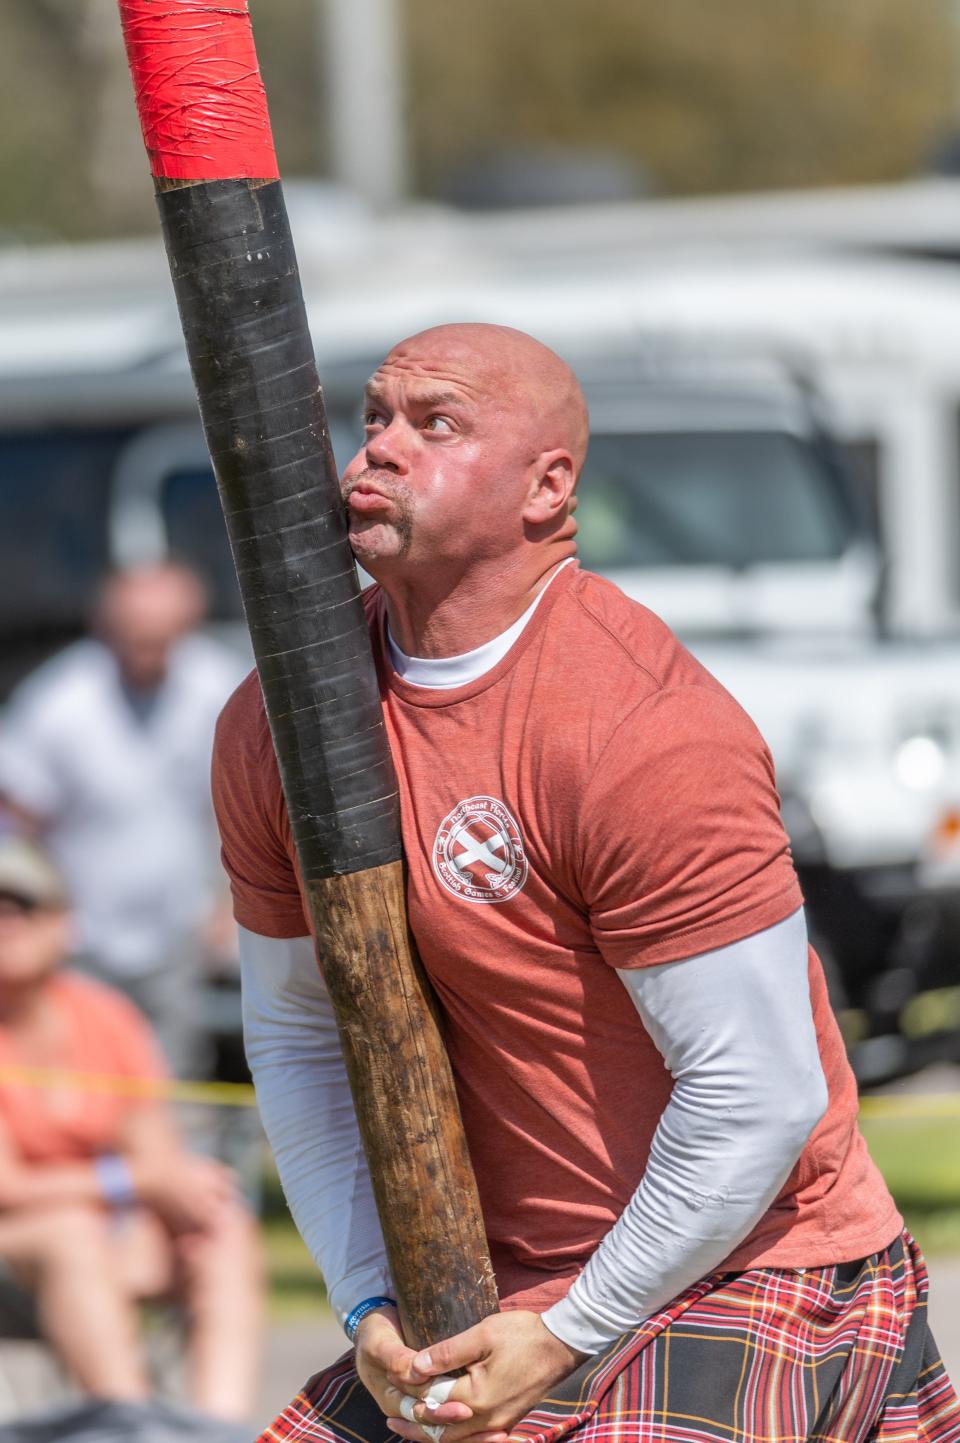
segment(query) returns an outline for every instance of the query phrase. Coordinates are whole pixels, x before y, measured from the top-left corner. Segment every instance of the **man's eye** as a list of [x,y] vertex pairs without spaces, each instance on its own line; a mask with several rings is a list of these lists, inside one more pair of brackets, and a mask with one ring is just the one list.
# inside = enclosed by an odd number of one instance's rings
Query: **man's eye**
[[453,428],[453,424],[449,417],[441,415],[432,415],[427,417],[424,423],[424,428],[431,431],[451,431]]
[[368,428],[382,424],[382,418],[379,413],[374,410],[366,410],[363,414],[363,425]]

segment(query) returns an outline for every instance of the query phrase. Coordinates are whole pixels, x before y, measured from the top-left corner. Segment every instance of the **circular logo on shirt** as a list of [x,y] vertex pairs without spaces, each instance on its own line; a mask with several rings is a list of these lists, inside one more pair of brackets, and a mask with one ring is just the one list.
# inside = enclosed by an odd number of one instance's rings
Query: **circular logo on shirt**
[[479,903],[500,903],[508,900],[521,890],[529,873],[522,837],[517,822],[502,802],[488,796],[476,796],[462,801],[444,818],[438,830],[433,850],[433,865],[439,879],[451,893],[464,900]]

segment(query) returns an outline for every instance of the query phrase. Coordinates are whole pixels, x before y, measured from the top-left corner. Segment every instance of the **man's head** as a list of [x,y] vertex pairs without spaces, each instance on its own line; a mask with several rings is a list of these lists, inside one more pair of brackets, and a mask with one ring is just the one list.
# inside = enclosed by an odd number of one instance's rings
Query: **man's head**
[[173,648],[184,635],[198,625],[206,611],[206,598],[202,583],[192,571],[179,565],[166,563],[126,569],[110,577],[101,591],[95,615],[95,631],[113,653],[126,683],[138,691],[150,691],[158,687],[166,676]]
[[528,335],[502,326],[460,324],[433,328],[396,345],[368,383],[364,407],[366,441],[343,475],[343,492],[348,502],[351,544],[360,563],[379,579],[429,574],[453,579],[479,560],[511,560],[548,542],[555,558],[573,553],[573,491],[586,452],[588,425],[586,404],[577,379],[562,358]]
[[62,962],[71,941],[67,894],[64,882],[50,860],[32,844],[16,836],[0,836],[0,1002],[18,996],[42,983]]

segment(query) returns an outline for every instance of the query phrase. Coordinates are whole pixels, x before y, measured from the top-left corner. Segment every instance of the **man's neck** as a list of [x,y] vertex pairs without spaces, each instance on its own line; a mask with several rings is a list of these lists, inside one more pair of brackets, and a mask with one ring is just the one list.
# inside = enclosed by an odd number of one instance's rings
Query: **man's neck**
[[395,672],[410,685],[435,691],[455,689],[470,684],[486,675],[508,654],[531,621],[543,599],[560,574],[575,558],[570,557],[558,564],[544,581],[533,601],[517,620],[496,637],[465,653],[441,658],[408,657],[397,645],[388,624],[386,630],[388,651]]
[[458,656],[473,650],[505,632],[527,609],[562,562],[575,554],[575,547],[570,543],[562,548],[551,548],[512,565],[508,559],[500,559],[493,567],[475,567],[441,590],[429,590],[423,585],[390,578],[382,581],[391,636],[398,647],[410,657],[435,658]]

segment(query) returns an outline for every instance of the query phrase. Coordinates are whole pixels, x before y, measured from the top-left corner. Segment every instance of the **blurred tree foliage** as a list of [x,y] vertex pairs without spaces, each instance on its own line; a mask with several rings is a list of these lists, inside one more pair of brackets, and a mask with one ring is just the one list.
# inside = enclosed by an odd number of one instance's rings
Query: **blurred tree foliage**
[[[3,43],[0,47],[0,239],[46,240],[156,230],[156,211],[124,54],[116,0],[3,0]],[[267,84],[282,163],[288,173],[317,173],[320,165],[321,104],[316,81],[318,46],[317,0],[252,0],[260,56]]]
[[[400,0],[406,22],[410,126],[415,177],[426,195],[465,160],[514,145],[585,145],[615,149],[647,166],[667,194],[895,178],[915,170],[956,110],[958,36],[954,0],[656,0],[509,0]],[[155,225],[152,198],[122,53],[114,0],[5,0],[0,67],[0,239],[37,239],[150,229]],[[321,78],[318,61],[320,0],[251,0],[284,172],[323,173]],[[362,57],[357,64],[358,105],[363,97]]]
[[471,6],[449,0],[407,0],[412,88],[411,121],[421,183],[428,188],[457,166],[463,153],[518,143],[613,146],[647,166],[667,194],[896,179],[915,170],[955,114],[959,41],[953,0],[668,0],[546,0],[487,0]]

